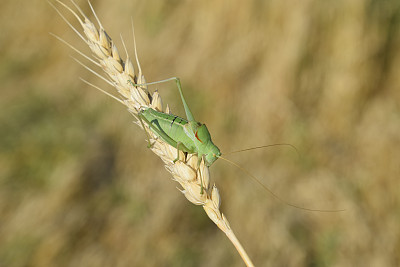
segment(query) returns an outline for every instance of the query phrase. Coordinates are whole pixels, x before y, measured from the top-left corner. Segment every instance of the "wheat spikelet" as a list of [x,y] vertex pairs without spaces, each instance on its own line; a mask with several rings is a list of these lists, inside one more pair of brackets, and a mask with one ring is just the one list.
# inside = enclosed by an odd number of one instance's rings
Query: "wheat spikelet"
[[[135,58],[138,70],[135,75],[134,66],[128,55],[125,61],[121,59],[120,55],[114,43],[104,29],[89,2],[90,6],[99,26],[98,28],[92,23],[75,2],[71,0],[72,3],[78,11],[80,16],[68,6],[57,0],[57,2],[66,8],[76,17],[83,29],[83,35],[68,21],[56,7],[50,3],[65,21],[89,47],[93,54],[93,59],[85,55],[57,36],[56,37],[96,65],[102,68],[108,77],[106,78],[97,73],[77,60],[81,64],[96,75],[106,81],[115,88],[119,94],[119,98],[106,92],[94,85],[90,84],[125,105],[130,113],[136,117],[136,124],[145,130],[150,135],[151,150],[162,159],[165,164],[166,169],[172,174],[174,180],[178,182],[183,188],[181,191],[189,201],[196,205],[201,205],[204,209],[209,217],[228,237],[237,249],[244,261],[249,266],[253,266],[252,262],[239,242],[233,232],[228,221],[224,215],[220,210],[220,197],[218,189],[215,185],[211,186],[209,169],[205,164],[203,159],[198,167],[198,158],[196,154],[189,154],[186,159],[184,153],[180,151],[179,160],[174,163],[177,153],[177,149],[157,138],[147,126],[140,123],[137,118],[138,110],[142,107],[149,107],[159,111],[163,111],[163,104],[160,96],[157,91],[151,95],[146,86],[134,86],[133,84],[143,84],[146,82],[141,70],[136,51],[136,44],[135,47]],[[164,112],[169,113],[169,107],[167,106]],[[201,184],[204,189],[201,194]]]

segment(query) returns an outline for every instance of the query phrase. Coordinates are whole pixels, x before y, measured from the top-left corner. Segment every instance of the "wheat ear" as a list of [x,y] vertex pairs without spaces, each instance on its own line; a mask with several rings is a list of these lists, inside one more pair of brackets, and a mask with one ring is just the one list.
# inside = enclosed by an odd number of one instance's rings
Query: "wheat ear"
[[[99,77],[103,79],[115,88],[119,94],[119,98],[105,91],[94,85],[90,84],[123,104],[127,107],[129,112],[137,118],[138,110],[142,107],[150,107],[159,111],[163,110],[161,96],[156,92],[150,94],[146,86],[133,86],[133,84],[144,84],[145,80],[139,63],[135,43],[135,58],[138,70],[136,75],[134,71],[134,66],[127,52],[127,59],[123,61],[114,43],[104,29],[89,1],[89,4],[96,19],[99,26],[98,28],[94,25],[73,0],[70,0],[78,11],[79,15],[64,3],[57,0],[57,2],[67,9],[74,15],[81,25],[83,29],[82,35],[62,14],[55,6],[50,3],[64,20],[74,31],[89,47],[93,54],[93,58],[88,57],[60,38],[55,36],[60,40],[69,46],[94,64],[102,68],[108,77],[106,78],[102,76],[78,61],[79,63]],[[137,119],[136,123],[141,128],[145,127],[146,132],[150,135],[151,150],[162,159],[165,164],[166,169],[172,174],[174,180],[178,182],[183,188],[181,191],[189,201],[196,205],[201,205],[209,217],[227,236],[236,248],[247,266],[253,266],[253,264],[232,230],[227,219],[220,210],[220,195],[216,185],[210,186],[210,175],[209,170],[202,159],[200,166],[197,165],[198,159],[196,154],[189,154],[185,160],[185,155],[180,151],[179,160],[174,163],[177,153],[177,149],[159,139],[148,129],[147,125],[140,124]],[[169,113],[170,111],[167,105],[165,112]],[[203,184],[204,189],[201,194],[201,184]]]

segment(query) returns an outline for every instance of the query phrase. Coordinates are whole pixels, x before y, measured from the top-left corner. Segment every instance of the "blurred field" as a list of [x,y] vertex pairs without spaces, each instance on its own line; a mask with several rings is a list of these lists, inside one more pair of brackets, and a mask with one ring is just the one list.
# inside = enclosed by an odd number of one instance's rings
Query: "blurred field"
[[[400,266],[400,1],[291,1],[287,0],[255,1],[144,1],[91,1],[109,35],[121,45],[119,34],[123,35],[133,56],[130,18],[134,21],[141,65],[148,82],[176,76],[181,78],[187,100],[197,120],[207,123],[215,143],[225,152],[264,144],[291,143],[299,149],[301,158],[290,148],[278,147],[232,155],[228,157],[247,168],[283,199],[300,206],[323,209],[347,209],[337,213],[305,212],[280,203],[232,166],[220,160],[211,167],[211,173],[222,194],[222,209],[256,266]],[[73,61],[68,55],[79,56],[47,33],[54,32],[81,49],[89,51],[45,1],[5,0],[0,11],[0,76],[1,80],[0,117],[0,266],[243,266],[241,259],[228,240],[208,218],[201,207],[192,206],[179,191],[159,159],[146,148],[145,137],[124,107],[81,82],[79,76],[108,89],[112,89]],[[165,102],[169,103],[174,113],[184,115],[176,87],[171,83],[157,86]],[[89,14],[89,7],[84,0],[78,4]]]

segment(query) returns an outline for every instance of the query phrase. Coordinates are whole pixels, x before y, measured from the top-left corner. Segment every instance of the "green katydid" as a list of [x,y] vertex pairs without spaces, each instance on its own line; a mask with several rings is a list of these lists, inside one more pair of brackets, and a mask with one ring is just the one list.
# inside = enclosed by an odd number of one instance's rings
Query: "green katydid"
[[[196,121],[193,116],[184,98],[179,77],[171,78],[155,82],[140,84],[136,84],[129,80],[127,82],[134,86],[141,86],[160,83],[175,80],[183,103],[187,119],[186,120],[177,116],[157,111],[151,108],[142,106],[138,110],[138,117],[143,127],[145,122],[149,128],[154,134],[167,143],[177,148],[177,157],[173,162],[179,161],[179,151],[198,155],[198,166],[204,160],[205,165],[209,167],[219,158],[227,161],[240,169],[251,177],[255,181],[274,197],[283,203],[296,208],[311,211],[339,211],[337,210],[319,210],[300,207],[289,203],[279,197],[268,188],[257,178],[248,171],[239,165],[227,159],[222,157],[219,148],[213,144],[210,133],[205,125]],[[70,8],[70,10],[78,19],[84,28],[85,33],[89,40],[91,39],[86,31],[88,26],[94,27],[89,20],[84,23]],[[110,94],[98,87],[84,80],[83,81],[94,87],[123,104],[126,104],[120,99]],[[267,145],[236,151],[238,152],[278,145],[287,145],[297,150],[293,145],[287,144],[274,144],[272,145]],[[74,30],[82,39],[86,39],[63,17],[59,11],[59,13],[63,18]],[[81,52],[60,38],[55,36],[60,40],[78,52],[83,55]],[[107,38],[107,45],[113,44],[102,28],[101,32],[105,34]],[[89,70],[99,76],[98,74],[78,61],[82,65]],[[94,35],[100,34],[96,28],[96,34],[90,33]],[[135,53],[137,61],[136,46],[135,42]],[[91,27],[89,31],[94,31]],[[151,146],[149,135],[149,144]],[[203,184],[201,189],[203,191]],[[69,8],[63,4],[67,8]]]
[[[183,103],[187,119],[186,120],[175,115],[159,112],[151,108],[143,107],[139,110],[138,115],[139,119],[147,124],[152,132],[165,142],[177,148],[178,152],[177,157],[174,162],[179,160],[179,151],[197,154],[199,159],[198,166],[203,158],[207,167],[211,166],[221,155],[219,148],[212,142],[210,134],[205,124],[196,121],[193,116],[184,98],[179,77],[174,77],[172,78],[152,83],[148,83],[145,85],[175,80]],[[136,86],[140,85],[132,84]]]
[[[160,112],[148,107],[141,107],[138,112],[138,117],[141,123],[145,122],[151,131],[162,140],[172,146],[177,148],[177,157],[173,162],[179,161],[179,151],[198,155],[198,166],[203,158],[206,166],[210,167],[218,158],[224,159],[240,169],[247,174],[273,196],[280,201],[290,206],[304,210],[310,211],[331,212],[344,211],[342,210],[325,210],[304,208],[290,203],[282,199],[273,192],[267,187],[257,178],[248,171],[239,165],[225,158],[221,157],[221,153],[218,147],[212,142],[210,134],[205,124],[196,121],[187,104],[183,95],[180,78],[174,77],[164,80],[142,84],[135,84],[129,80],[127,81],[134,86],[141,86],[161,83],[169,81],[175,80],[179,91],[186,115],[187,120],[175,115]],[[297,150],[293,145],[287,144],[274,144],[245,149],[238,152],[278,145],[287,145]],[[149,148],[151,147],[150,138],[148,135]],[[203,184],[201,187],[201,194],[203,191]]]

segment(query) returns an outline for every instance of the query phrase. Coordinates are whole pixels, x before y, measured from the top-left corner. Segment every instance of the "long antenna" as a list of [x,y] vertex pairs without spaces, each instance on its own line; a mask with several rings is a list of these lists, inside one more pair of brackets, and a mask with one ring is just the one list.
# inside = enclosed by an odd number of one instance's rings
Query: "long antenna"
[[315,209],[307,208],[292,204],[284,200],[277,195],[266,186],[256,177],[252,174],[246,169],[234,162],[221,156],[217,157],[220,158],[230,163],[238,168],[249,176],[264,189],[275,198],[279,201],[289,206],[299,209],[312,212],[341,212],[346,210],[344,209],[331,210]]
[[242,152],[258,149],[270,147],[277,146],[288,146],[294,149],[300,158],[300,154],[298,150],[294,145],[286,143],[276,143],[278,144],[273,144],[260,146],[249,148],[239,150],[226,153],[224,153],[225,155],[230,154]]

